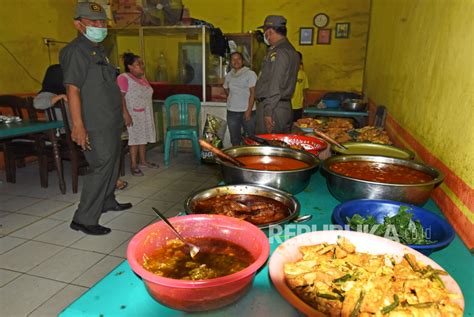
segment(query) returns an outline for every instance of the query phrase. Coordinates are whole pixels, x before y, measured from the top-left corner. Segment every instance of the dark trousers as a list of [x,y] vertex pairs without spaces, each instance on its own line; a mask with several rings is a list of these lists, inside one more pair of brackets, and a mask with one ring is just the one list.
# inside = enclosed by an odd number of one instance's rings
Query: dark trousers
[[250,120],[245,120],[244,116],[245,112],[241,112],[227,111],[227,122],[229,130],[231,142],[233,146],[241,145],[242,141],[242,127],[245,136],[251,136],[255,135],[256,113],[257,112],[253,111]]
[[293,121],[293,116],[292,109],[290,101],[286,101],[280,100],[277,105],[273,110],[272,118],[274,123],[274,127],[272,131],[267,131],[264,120],[264,108],[262,104],[257,104],[257,134],[276,133],[276,134],[281,133],[285,134],[290,133]]
[[303,108],[299,108],[301,109],[293,109],[293,121],[297,121],[297,120],[302,118],[303,114]]
[[86,225],[97,225],[102,212],[117,206],[117,202],[114,193],[119,171],[121,137],[121,130],[118,129],[103,131],[92,131],[88,133],[90,143],[92,150],[83,152],[89,165],[90,173],[84,176],[80,202],[77,211],[75,212],[73,220],[78,223]]

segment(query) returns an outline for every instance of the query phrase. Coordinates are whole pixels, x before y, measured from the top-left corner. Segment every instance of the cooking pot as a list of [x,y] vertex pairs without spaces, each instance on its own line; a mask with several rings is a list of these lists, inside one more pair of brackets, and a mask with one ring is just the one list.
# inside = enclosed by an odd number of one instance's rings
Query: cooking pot
[[346,99],[342,102],[341,107],[341,108],[347,111],[357,111],[355,112],[361,111],[365,111],[367,104],[362,101],[364,100],[358,99]]

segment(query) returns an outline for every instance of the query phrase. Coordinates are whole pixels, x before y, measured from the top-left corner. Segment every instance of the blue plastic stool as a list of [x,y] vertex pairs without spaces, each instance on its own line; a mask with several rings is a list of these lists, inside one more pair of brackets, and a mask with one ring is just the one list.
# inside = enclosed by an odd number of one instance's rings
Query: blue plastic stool
[[[166,121],[167,126],[166,131],[164,154],[164,164],[168,166],[170,157],[170,149],[173,141],[173,150],[174,156],[177,156],[177,145],[174,141],[179,140],[190,139],[192,142],[194,153],[200,163],[201,158],[200,147],[198,142],[199,132],[200,111],[201,105],[199,98],[193,95],[185,94],[170,95],[165,101]],[[177,106],[178,123],[173,125],[171,121],[171,110],[173,106]],[[190,105],[194,105],[196,114],[195,115],[195,125],[191,125],[190,120],[189,111]]]

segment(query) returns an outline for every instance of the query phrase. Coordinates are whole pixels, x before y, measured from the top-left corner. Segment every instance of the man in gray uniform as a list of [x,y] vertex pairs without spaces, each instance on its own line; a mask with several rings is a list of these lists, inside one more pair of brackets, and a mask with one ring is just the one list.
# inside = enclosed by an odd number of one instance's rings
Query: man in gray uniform
[[72,124],[71,137],[83,150],[91,171],[84,179],[79,206],[70,225],[72,229],[82,231],[87,234],[98,235],[108,234],[111,229],[98,224],[101,213],[111,210],[118,211],[128,209],[132,207],[131,203],[120,204],[116,201],[114,193],[116,181],[118,177],[120,150],[120,137],[123,125],[121,94],[116,81],[115,69],[109,62],[104,52],[103,46],[99,44],[107,35],[106,14],[103,8],[98,4],[89,2],[77,3],[74,25],[79,32],[78,37],[68,44],[60,53],[60,62],[63,72]]
[[292,113],[291,98],[295,88],[300,61],[297,52],[288,40],[286,36],[287,31],[286,26],[287,19],[282,16],[277,16],[271,15],[266,17],[264,25],[259,28],[264,28],[264,39],[266,44],[270,46],[264,59],[259,77],[256,84],[256,97],[258,102],[257,109],[257,133],[290,133],[293,119]]

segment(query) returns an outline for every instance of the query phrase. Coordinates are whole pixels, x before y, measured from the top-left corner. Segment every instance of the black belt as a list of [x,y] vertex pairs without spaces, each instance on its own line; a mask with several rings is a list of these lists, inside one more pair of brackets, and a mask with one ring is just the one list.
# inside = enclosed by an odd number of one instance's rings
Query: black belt
[[[265,100],[266,98],[267,97],[263,97],[255,99],[259,102],[261,102]],[[281,99],[278,101],[282,101],[287,102],[291,101],[291,99]]]

